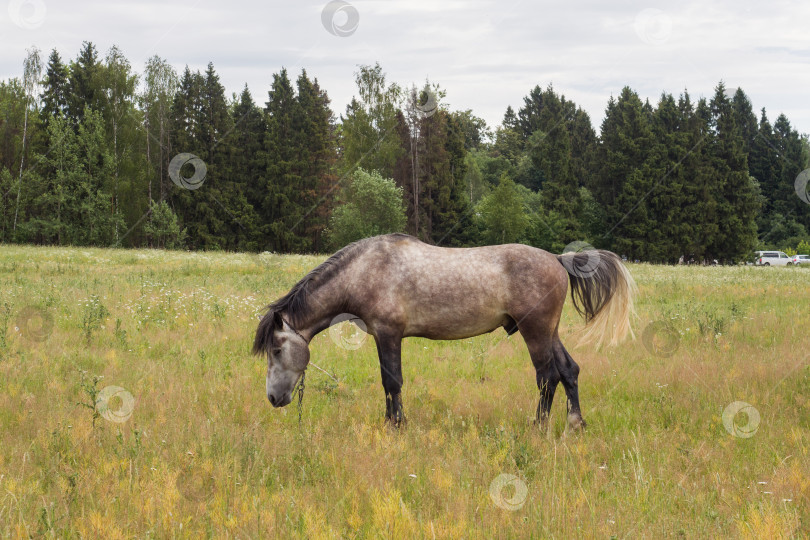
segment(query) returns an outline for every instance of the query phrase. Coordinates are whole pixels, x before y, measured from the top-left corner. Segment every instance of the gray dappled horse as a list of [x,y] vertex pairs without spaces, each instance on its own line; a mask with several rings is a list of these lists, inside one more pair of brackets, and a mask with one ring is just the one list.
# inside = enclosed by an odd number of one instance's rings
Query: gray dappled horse
[[268,354],[266,389],[268,399],[275,408],[290,404],[294,387],[309,363],[309,342],[317,334],[351,313],[362,320],[376,341],[386,399],[386,419],[398,426],[404,419],[402,401],[401,339],[412,336],[441,340],[463,339],[503,328],[510,334],[519,331],[526,342],[536,374],[540,397],[536,417],[541,426],[546,426],[556,387],[562,381],[570,406],[567,422],[573,430],[584,426],[578,396],[579,368],[559,340],[558,328],[569,280],[574,306],[589,322],[583,341],[601,343],[605,337],[614,345],[630,332],[630,319],[633,309],[634,281],[618,257],[609,251],[593,250],[555,255],[526,245],[514,244],[467,248],[445,248],[428,245],[409,235],[393,234],[366,239],[347,245],[301,279],[285,296],[270,305],[258,326],[253,347],[254,354]]

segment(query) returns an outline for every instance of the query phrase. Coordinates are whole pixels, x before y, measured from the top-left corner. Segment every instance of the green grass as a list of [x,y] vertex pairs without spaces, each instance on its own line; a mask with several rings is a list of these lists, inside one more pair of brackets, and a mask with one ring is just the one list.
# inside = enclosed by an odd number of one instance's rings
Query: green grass
[[[807,334],[809,269],[802,268],[722,268],[629,266],[639,285],[637,339],[605,351],[574,347],[582,322],[567,302],[561,336],[582,369],[579,389],[588,430],[578,435],[565,432],[565,398],[560,387],[548,435],[531,425],[538,398],[533,369],[519,333],[509,338],[502,330],[473,339],[450,342],[407,339],[403,350],[405,428],[397,432],[383,424],[384,398],[373,339],[354,351],[341,348],[326,331],[312,341],[312,360],[337,380],[316,369],[308,369],[300,428],[296,402],[281,410],[272,409],[265,398],[263,361],[248,354],[260,311],[320,261],[322,257],[0,246],[0,536],[5,537],[107,538],[292,537],[393,538],[748,537],[808,537],[810,533],[810,338]],[[757,430],[749,439],[731,435],[723,425],[723,411],[735,400],[751,404],[761,416]],[[518,479],[500,492],[516,509],[503,509],[490,494],[502,473]],[[111,400],[99,403],[99,392],[106,387],[123,388]],[[733,418],[742,430],[751,418],[742,413]]]

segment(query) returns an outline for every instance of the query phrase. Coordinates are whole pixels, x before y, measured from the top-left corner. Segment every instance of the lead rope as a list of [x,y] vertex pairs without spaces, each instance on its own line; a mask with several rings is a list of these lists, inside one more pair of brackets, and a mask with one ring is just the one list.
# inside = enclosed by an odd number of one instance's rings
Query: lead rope
[[304,392],[305,384],[305,378],[306,370],[304,370],[299,381],[294,390],[293,393],[298,392],[298,417],[299,429],[301,428],[302,416],[302,403]]
[[[304,384],[305,380],[306,368],[305,368],[299,380],[293,390],[293,395],[297,390],[298,394],[298,413],[299,429],[300,431],[302,416],[302,403],[304,391]],[[296,330],[290,323],[282,319],[285,324],[297,335],[301,338],[307,341],[301,333]]]

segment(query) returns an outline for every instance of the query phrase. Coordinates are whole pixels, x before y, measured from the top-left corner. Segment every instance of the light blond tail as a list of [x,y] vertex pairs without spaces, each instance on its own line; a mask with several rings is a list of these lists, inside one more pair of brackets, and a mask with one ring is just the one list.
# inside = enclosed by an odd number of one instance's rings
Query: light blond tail
[[589,250],[561,255],[557,258],[568,272],[571,286],[571,295],[575,308],[585,319],[587,324],[578,345],[596,344],[598,349],[604,342],[614,347],[629,335],[634,339],[631,321],[635,316],[634,305],[634,297],[637,293],[637,287],[631,275],[618,256],[611,252],[603,250]]

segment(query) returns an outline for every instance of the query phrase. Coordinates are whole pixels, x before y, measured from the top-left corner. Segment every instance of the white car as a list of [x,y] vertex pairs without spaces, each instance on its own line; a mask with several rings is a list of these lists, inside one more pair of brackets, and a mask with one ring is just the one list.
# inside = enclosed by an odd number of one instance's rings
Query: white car
[[799,254],[792,257],[788,265],[799,265],[806,264],[810,265],[810,255]]
[[768,266],[785,266],[792,264],[792,260],[786,253],[779,251],[758,251],[755,261],[755,265]]

